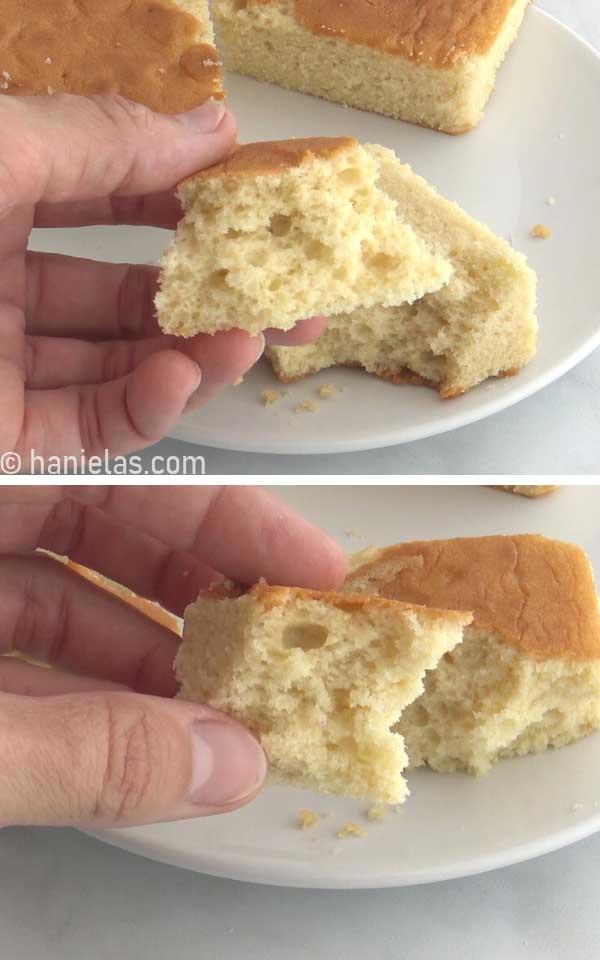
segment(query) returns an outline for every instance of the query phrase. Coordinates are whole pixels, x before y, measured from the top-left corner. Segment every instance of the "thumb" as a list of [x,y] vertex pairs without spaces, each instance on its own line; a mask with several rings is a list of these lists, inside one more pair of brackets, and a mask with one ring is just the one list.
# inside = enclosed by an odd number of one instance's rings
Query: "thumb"
[[241,725],[208,707],[123,692],[103,692],[32,698],[3,695],[0,699],[0,826],[33,824],[114,827],[138,825],[155,821],[185,819],[233,810],[252,799],[262,787],[267,771],[265,756],[257,741]]
[[78,201],[117,194],[138,195],[152,194],[171,189],[179,180],[218,161],[229,152],[235,141],[235,121],[222,102],[211,100],[185,114],[171,116],[155,113],[146,107],[118,96],[83,97],[67,95],[48,97],[0,97],[0,127],[3,131],[0,173],[0,210],[23,203]]

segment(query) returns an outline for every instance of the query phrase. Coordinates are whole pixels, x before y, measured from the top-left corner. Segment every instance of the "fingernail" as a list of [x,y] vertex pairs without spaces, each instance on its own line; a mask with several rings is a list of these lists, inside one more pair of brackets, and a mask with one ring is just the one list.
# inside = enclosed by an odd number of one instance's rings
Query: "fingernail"
[[200,367],[197,363],[193,363],[196,368],[197,376],[196,381],[193,388],[190,392],[190,397],[198,388],[202,380],[202,372]]
[[195,744],[195,761],[194,782],[191,794],[191,802],[200,805],[218,807],[241,801],[253,793],[264,781],[267,771],[267,763],[263,750],[253,736],[239,724],[210,720],[204,720],[193,723],[193,733]]
[[266,340],[264,335],[265,334],[261,333],[257,335],[257,339],[260,343],[260,351],[257,356],[257,361],[262,357],[266,348]]
[[214,132],[224,117],[226,110],[225,104],[221,101],[210,99],[202,105],[188,112],[176,115],[175,118],[181,123],[192,128],[199,133],[209,133]]

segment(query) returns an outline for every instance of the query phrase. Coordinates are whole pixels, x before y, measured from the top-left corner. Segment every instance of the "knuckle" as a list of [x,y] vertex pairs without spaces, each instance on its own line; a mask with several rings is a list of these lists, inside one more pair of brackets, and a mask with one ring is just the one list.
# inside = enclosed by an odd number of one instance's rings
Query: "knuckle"
[[108,696],[101,701],[104,729],[104,750],[100,781],[93,812],[94,818],[104,823],[115,824],[126,821],[142,810],[151,794],[160,762],[160,754],[155,745],[158,741],[156,725],[149,711],[142,705],[124,706]]
[[145,332],[144,328],[146,318],[153,315],[153,307],[155,280],[155,274],[152,268],[144,265],[129,265],[123,276],[119,289],[117,305],[117,315],[120,335],[129,341],[142,336]]
[[40,532],[40,546],[47,548],[60,555],[70,556],[75,554],[84,540],[86,532],[87,508],[73,497],[65,496],[50,509]]
[[119,379],[131,372],[135,366],[135,343],[115,343],[107,348],[102,366],[102,382],[108,382]]
[[104,435],[102,416],[100,406],[100,389],[94,389],[88,390],[82,389],[79,394],[78,421],[82,448],[88,456],[92,455],[107,448]]

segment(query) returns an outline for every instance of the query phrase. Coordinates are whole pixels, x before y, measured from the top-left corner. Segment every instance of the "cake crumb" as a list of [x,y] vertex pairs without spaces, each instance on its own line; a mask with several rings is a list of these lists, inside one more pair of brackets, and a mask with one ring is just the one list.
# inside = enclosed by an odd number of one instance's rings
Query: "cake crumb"
[[565,138],[565,134],[562,132],[561,131],[558,135],[559,140],[564,140]]
[[313,401],[309,400],[305,400],[295,406],[294,411],[295,414],[299,414],[305,412],[309,412],[313,413],[318,411],[318,406]]
[[53,62],[51,57],[46,57],[44,63],[47,65],[51,65],[52,63]]
[[262,403],[266,406],[271,405],[277,402],[279,398],[279,394],[276,390],[266,389],[261,392],[261,399]]
[[329,398],[333,396],[337,393],[337,389],[333,384],[321,386],[318,390],[318,395],[323,398]]
[[48,96],[49,95],[53,95],[55,92],[54,88],[52,86],[48,86],[47,89]]
[[571,804],[570,810],[574,813],[579,811],[579,810],[583,809],[583,803],[579,801],[576,801]]
[[4,82],[0,83],[0,89],[5,90],[9,89],[9,85],[7,81],[2,81]]
[[367,836],[367,832],[358,824],[352,821],[348,821],[337,831],[337,839],[345,839],[350,837],[363,838]]
[[542,239],[548,239],[552,234],[551,229],[546,226],[542,224],[536,224],[531,230],[530,234],[533,238]]
[[382,806],[373,805],[367,812],[366,816],[369,821],[381,821],[386,818],[387,812]]
[[240,385],[244,382],[244,378],[245,377],[241,376],[234,380],[232,386],[236,387]]
[[8,71],[4,70],[1,71],[1,76],[2,76],[4,80],[9,81],[11,80],[11,75]]
[[304,831],[310,829],[318,822],[319,818],[318,814],[309,809],[301,809],[298,814],[297,821],[299,828]]
[[548,197],[546,201],[547,205],[552,206],[556,205],[556,198],[552,195]]

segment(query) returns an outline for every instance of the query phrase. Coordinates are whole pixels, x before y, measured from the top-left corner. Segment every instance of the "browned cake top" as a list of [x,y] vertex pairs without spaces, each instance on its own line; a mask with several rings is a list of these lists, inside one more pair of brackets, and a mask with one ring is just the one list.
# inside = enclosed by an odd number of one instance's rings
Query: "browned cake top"
[[229,581],[224,581],[215,585],[200,597],[213,599],[236,598],[243,595],[254,599],[266,612],[296,600],[314,600],[350,613],[364,612],[375,609],[386,609],[391,613],[403,614],[413,612],[432,621],[442,619],[463,626],[468,625],[472,620],[472,615],[468,612],[432,608],[380,596],[366,596],[361,594],[326,592],[303,588],[276,586],[270,586],[264,581],[260,581],[247,591]]
[[0,92],[10,94],[46,94],[66,92],[80,94],[118,93],[161,112],[172,113],[182,112],[200,104],[211,97],[222,98],[219,56],[214,46],[202,40],[210,35],[207,26],[169,0],[19,0],[0,0]]
[[201,180],[228,175],[238,177],[276,174],[286,169],[296,167],[309,157],[327,158],[338,152],[355,148],[358,144],[355,139],[348,137],[331,138],[325,137],[258,142],[237,146],[225,160],[196,174],[190,179]]
[[[436,66],[448,66],[470,55],[485,54],[497,39],[516,0],[295,0],[295,17],[296,21],[318,35],[337,38]],[[281,0],[248,0],[248,8],[254,4],[279,3]]]
[[559,489],[557,485],[500,485],[494,488],[501,490],[523,496],[532,499],[538,498],[549,494]]
[[349,592],[365,590],[385,597],[422,604],[474,611],[474,626],[495,631],[501,639],[538,658],[562,657],[584,659],[600,657],[600,620],[597,594],[590,565],[585,552],[576,546],[534,535],[517,535],[416,542],[403,544],[376,551],[365,551],[363,564],[360,555],[343,588]]
[[138,610],[151,619],[175,633],[180,634],[180,625],[177,617],[158,604],[137,595],[127,588],[103,576],[99,573],[68,559],[68,567],[79,575],[90,581],[100,588],[114,595]]

